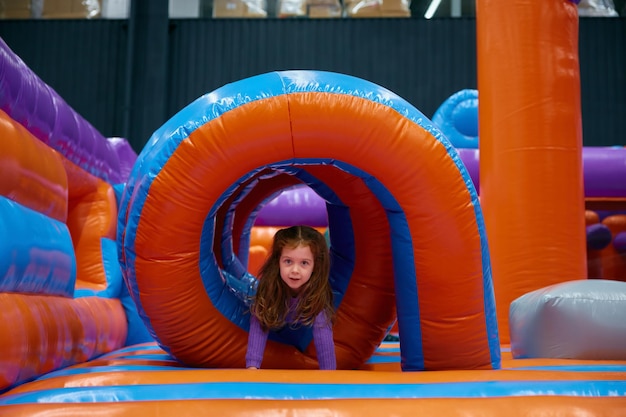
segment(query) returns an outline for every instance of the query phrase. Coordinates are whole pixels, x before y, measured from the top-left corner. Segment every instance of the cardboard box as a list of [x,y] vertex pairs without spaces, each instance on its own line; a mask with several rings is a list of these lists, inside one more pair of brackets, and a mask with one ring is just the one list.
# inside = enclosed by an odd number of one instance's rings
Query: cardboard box
[[31,7],[31,0],[0,0],[0,19],[27,19],[31,18],[32,14]]
[[277,13],[278,17],[282,18],[293,17],[305,17],[307,14],[307,0],[278,0],[278,9]]
[[213,18],[266,18],[267,16],[266,2],[263,0],[213,0]]
[[380,0],[360,0],[355,1],[346,3],[345,8],[346,16],[354,18],[363,17],[363,18],[382,17],[381,4]]
[[410,7],[407,0],[382,0],[381,9],[383,13],[388,12],[396,13],[399,12],[405,13],[408,12],[410,13]]
[[381,9],[382,17],[410,17],[411,15],[410,6],[408,0],[382,0]]
[[101,17],[100,16],[101,9],[99,0],[42,0],[41,17],[51,19],[88,19]]
[[243,0],[213,0],[213,18],[242,18],[246,13],[247,7]]
[[342,7],[338,4],[308,4],[308,18],[338,18],[342,16]]
[[267,9],[267,2],[264,0],[245,0],[246,8],[245,12],[244,17],[249,18],[266,18],[268,14]]
[[409,11],[403,11],[397,10],[399,11],[382,11],[381,13],[381,17],[396,18],[406,18],[411,17],[411,12]]

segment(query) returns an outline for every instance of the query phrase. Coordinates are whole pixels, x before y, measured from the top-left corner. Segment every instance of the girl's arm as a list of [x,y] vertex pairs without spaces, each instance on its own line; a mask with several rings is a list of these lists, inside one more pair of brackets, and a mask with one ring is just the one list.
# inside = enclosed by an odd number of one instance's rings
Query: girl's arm
[[313,327],[313,336],[319,364],[321,370],[336,370],[336,358],[332,326],[331,322],[327,319],[326,314],[323,312],[316,317]]
[[260,323],[256,317],[251,313],[250,326],[248,338],[248,344],[246,356],[246,368],[250,368],[257,369],[261,367],[263,357],[268,335],[268,332],[264,332],[261,327]]

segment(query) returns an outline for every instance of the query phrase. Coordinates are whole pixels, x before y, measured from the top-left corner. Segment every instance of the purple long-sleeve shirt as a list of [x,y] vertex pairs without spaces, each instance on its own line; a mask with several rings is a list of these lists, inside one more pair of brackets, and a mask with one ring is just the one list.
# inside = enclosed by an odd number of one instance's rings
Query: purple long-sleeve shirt
[[[313,337],[318,359],[320,369],[325,370],[336,370],[336,359],[333,338],[332,326],[327,318],[325,313],[321,312],[315,319],[313,325]],[[246,367],[253,367],[260,368],[269,332],[262,329],[259,320],[253,315],[251,315],[246,358]],[[292,298],[290,305],[290,313],[287,318],[288,324],[293,324],[292,314],[297,302],[297,298]]]

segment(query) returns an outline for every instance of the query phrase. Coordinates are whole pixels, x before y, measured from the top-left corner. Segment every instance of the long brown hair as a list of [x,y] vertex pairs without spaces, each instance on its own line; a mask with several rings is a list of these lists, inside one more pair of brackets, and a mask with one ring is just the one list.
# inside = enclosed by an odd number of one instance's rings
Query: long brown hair
[[295,313],[295,320],[303,325],[308,326],[312,325],[317,315],[324,310],[330,322],[334,322],[334,313],[332,289],[329,282],[330,268],[330,256],[325,237],[318,231],[312,227],[299,225],[279,230],[274,237],[271,252],[259,272],[259,281],[256,294],[251,305],[251,313],[257,317],[264,330],[281,328],[286,324],[285,320],[289,311],[289,302],[292,295],[291,289],[284,283],[280,276],[280,267],[279,263],[283,248],[295,248],[301,245],[309,247],[314,257],[314,265],[310,279],[303,287],[298,297],[298,302]]

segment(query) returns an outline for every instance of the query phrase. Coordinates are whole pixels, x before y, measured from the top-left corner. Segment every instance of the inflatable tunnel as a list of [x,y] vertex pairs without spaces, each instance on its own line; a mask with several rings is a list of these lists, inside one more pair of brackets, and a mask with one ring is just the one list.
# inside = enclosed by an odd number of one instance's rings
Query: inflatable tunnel
[[[334,334],[338,369],[353,369],[363,364],[374,352],[397,317],[403,370],[492,369],[500,367],[500,348],[486,232],[476,190],[457,152],[430,121],[409,103],[382,87],[348,75],[316,71],[283,71],[264,74],[228,84],[191,102],[153,134],[134,166],[122,196],[118,229],[119,254],[124,277],[143,320],[160,347],[186,365],[204,367],[244,367],[249,316],[245,299],[253,293],[256,278],[248,272],[246,247],[257,212],[279,191],[298,184],[305,184],[325,200],[328,217],[332,264],[331,279],[337,312]],[[318,367],[311,334],[305,329],[289,329],[271,335],[264,356],[263,368],[313,369]]]

